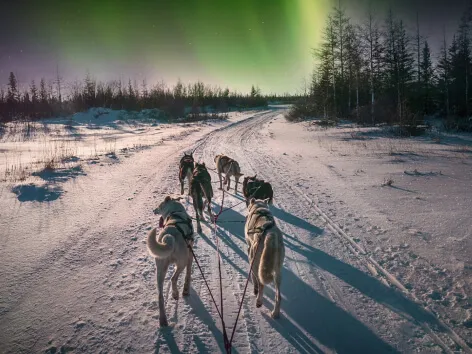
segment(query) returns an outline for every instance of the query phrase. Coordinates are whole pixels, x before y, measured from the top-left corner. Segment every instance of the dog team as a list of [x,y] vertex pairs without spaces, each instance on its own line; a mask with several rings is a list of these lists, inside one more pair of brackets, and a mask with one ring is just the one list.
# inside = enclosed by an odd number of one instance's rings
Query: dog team
[[[273,200],[273,190],[271,184],[255,177],[243,177],[242,189],[247,207],[247,213],[245,225],[245,237],[249,261],[252,266],[252,279],[257,307],[261,307],[262,303],[264,286],[273,282],[275,286],[275,304],[271,315],[274,319],[279,317],[281,297],[280,293],[281,273],[285,253],[282,234],[276,224],[269,207]],[[190,292],[191,273],[193,257],[193,247],[194,235],[192,219],[180,201],[181,197],[175,198],[167,196],[153,212],[160,215],[159,234],[155,228],[150,231],[147,240],[147,246],[150,253],[155,258],[157,274],[157,283],[160,327],[168,326],[165,310],[163,284],[169,265],[174,263],[175,271],[171,278],[172,297],[177,300],[179,296],[177,285],[178,279],[181,273],[186,270],[185,280],[182,295],[187,297]],[[211,208],[213,193],[211,177],[204,163],[199,163],[194,160],[193,153],[188,154],[184,153],[179,165],[179,178],[182,196],[184,192],[184,181],[188,178],[189,194],[193,200],[198,233],[202,233],[201,222],[204,218],[203,212],[206,207],[211,221],[215,221]],[[236,195],[240,177],[243,176],[238,162],[230,157],[221,154],[214,157],[221,190],[224,184],[229,191],[232,176],[235,181],[235,191]]]

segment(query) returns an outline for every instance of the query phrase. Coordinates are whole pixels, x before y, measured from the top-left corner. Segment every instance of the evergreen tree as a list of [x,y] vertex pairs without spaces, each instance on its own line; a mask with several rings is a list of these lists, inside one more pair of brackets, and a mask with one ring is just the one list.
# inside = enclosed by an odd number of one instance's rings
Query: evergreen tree
[[7,100],[8,103],[13,106],[17,104],[19,100],[19,95],[16,77],[15,76],[13,72],[10,72],[8,83]]
[[6,106],[7,114],[9,119],[14,119],[17,117],[19,109],[19,94],[17,82],[16,78],[13,72],[10,72],[8,82],[6,102]]
[[254,98],[255,97],[257,97],[257,91],[254,85],[252,85],[251,89],[250,96]]
[[381,41],[381,32],[370,7],[367,16],[367,22],[361,27],[364,55],[368,64],[367,70],[369,82],[370,102],[370,113],[372,124],[375,124],[375,107],[376,97],[379,93],[381,84],[381,76],[383,71],[384,57],[384,48]]
[[346,87],[351,85],[352,76],[346,79],[345,75],[347,63],[347,41],[349,40],[348,36],[350,31],[350,26],[349,19],[346,15],[344,8],[341,5],[341,0],[339,0],[338,5],[334,10],[332,23],[334,30],[333,36],[336,37],[334,41],[335,45],[333,49],[334,53],[333,57],[338,64],[337,72],[339,73],[338,83],[339,109],[339,113],[343,116],[347,113],[348,103],[349,99],[345,92],[346,91]]
[[443,111],[448,118],[449,114],[450,105],[449,100],[450,80],[450,76],[451,66],[446,40],[445,30],[444,29],[443,40],[443,44],[441,48],[437,66],[436,70],[438,75],[438,91],[441,96],[440,100],[442,103]]
[[46,103],[47,103],[48,96],[47,94],[46,83],[44,78],[41,78],[40,83],[40,88],[39,95],[41,103],[45,104]]
[[37,88],[34,80],[33,79],[30,85],[30,92],[33,106],[34,105],[36,105],[38,101],[38,90]]
[[433,90],[435,77],[431,58],[431,54],[428,42],[425,40],[422,52],[420,71],[421,75],[420,80],[422,96],[423,109],[423,113],[427,114],[431,114],[433,111]]

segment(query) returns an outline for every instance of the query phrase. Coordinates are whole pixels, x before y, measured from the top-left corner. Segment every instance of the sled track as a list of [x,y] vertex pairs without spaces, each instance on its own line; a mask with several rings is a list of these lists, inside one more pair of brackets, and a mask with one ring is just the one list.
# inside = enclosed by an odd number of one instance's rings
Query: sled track
[[[384,284],[388,286],[393,286],[397,288],[399,293],[422,308],[427,314],[434,318],[442,334],[446,336],[466,353],[472,353],[471,349],[457,333],[427,308],[423,306],[420,302],[401,282],[378,263],[371,254],[344,232],[340,226],[327,215],[322,210],[311,198],[304,193],[296,186],[289,185],[283,181],[283,177],[277,180],[282,182],[283,186],[305,200],[309,208],[323,221],[333,234],[339,238],[341,242],[360,262],[364,264],[371,274]],[[240,148],[244,150],[247,156],[254,156],[254,150],[249,150],[244,146],[257,146],[257,142],[253,142],[257,136],[257,132],[261,129],[256,129],[271,120],[274,116],[269,116],[259,120],[245,131],[239,140]],[[445,352],[453,354],[455,352],[445,343],[431,326],[431,325],[425,322],[418,322],[421,326]],[[276,165],[273,159],[268,157],[264,158],[257,158],[259,165],[265,167],[273,173],[277,174],[281,167]],[[254,171],[261,175],[267,174],[256,168],[250,162],[250,158],[244,159],[249,163]]]
[[[273,176],[284,193],[295,196],[316,216],[344,247],[346,256],[380,282],[385,287],[407,301],[412,302],[434,321],[428,322],[418,320],[407,311],[402,314],[400,309],[389,309],[421,327],[446,353],[462,352],[471,353],[470,349],[463,339],[451,328],[421,304],[406,288],[403,284],[378,263],[368,251],[355,241],[306,194],[298,187],[285,182],[281,172],[283,166],[259,149],[261,129],[265,124],[278,116],[281,112],[272,110],[258,113],[246,119],[215,130],[188,148],[190,150],[196,149],[196,155],[209,166],[214,166],[213,158],[216,154],[225,153],[236,158],[247,173],[247,166],[259,175],[268,179]],[[216,310],[209,300],[209,294],[202,284],[201,278],[194,268],[192,279],[192,287],[195,292],[191,295],[190,302],[198,301],[207,313],[195,313],[188,301],[183,304],[172,300],[170,295],[166,296],[167,310],[170,318],[181,318],[175,340],[179,343],[178,347],[197,351],[201,349],[197,342],[205,341],[203,348],[208,347],[224,351],[221,331]],[[244,236],[240,229],[242,224],[222,224],[218,228],[222,261],[226,329],[231,332],[243,289],[243,285],[248,269]],[[255,352],[276,350],[287,343],[282,336],[267,337],[268,333],[274,333],[274,325],[267,321],[265,307],[272,307],[274,294],[271,287],[266,288],[262,312],[253,304],[252,286],[248,286],[248,293],[244,302],[233,345],[234,350],[240,352]],[[308,284],[325,297],[350,313],[356,312],[345,298],[337,276],[315,266],[306,266],[302,256],[286,245],[286,265],[294,275]],[[204,236],[197,237],[196,254],[219,304],[219,283],[216,269],[217,259],[213,233],[211,225],[203,223]],[[294,351],[309,353],[330,352],[334,350],[322,344],[301,326],[295,323],[296,328],[299,332],[290,343],[290,351]],[[279,227],[287,234],[296,235],[296,229],[287,222],[280,222]],[[158,344],[168,344],[168,349],[173,349],[168,340],[167,334],[158,332]],[[213,200],[216,209],[221,201],[221,193],[214,184],[215,196]],[[284,210],[285,201],[277,199],[277,194],[273,205]],[[291,316],[290,311],[284,311],[284,303],[288,299],[282,298],[282,318]],[[245,215],[245,207],[244,202],[231,216],[238,214]],[[233,205],[240,200],[230,197],[225,202],[225,207]],[[192,216],[194,212],[190,202],[186,204],[187,209]],[[456,344],[455,352],[447,342]],[[241,196],[242,182],[237,188]],[[217,181],[218,177],[212,173],[212,179]],[[206,325],[210,331],[201,331]],[[301,296],[310,296],[302,291]],[[389,306],[381,303],[377,307]]]

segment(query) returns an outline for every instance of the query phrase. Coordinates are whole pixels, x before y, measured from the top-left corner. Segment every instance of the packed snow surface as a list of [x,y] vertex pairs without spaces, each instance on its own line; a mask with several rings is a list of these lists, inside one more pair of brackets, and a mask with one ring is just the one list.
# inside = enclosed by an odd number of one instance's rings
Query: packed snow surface
[[[77,115],[72,119],[52,120],[40,125],[11,127],[0,137],[0,280],[0,353],[72,352],[77,353],[175,353],[184,352],[207,353],[224,352],[221,322],[194,262],[190,297],[171,298],[169,272],[164,285],[169,328],[159,328],[154,259],[147,252],[145,240],[150,228],[158,226],[158,217],[152,212],[166,196],[179,194],[178,163],[183,153],[196,148],[195,156],[212,168],[214,155],[224,152],[238,161],[244,175],[256,175],[272,183],[275,199],[271,209],[284,236],[286,254],[282,277],[281,319],[273,320],[269,315],[274,303],[273,287],[266,287],[263,307],[257,308],[249,285],[233,343],[234,353],[301,353],[470,352],[472,343],[471,273],[472,227],[471,213],[472,139],[466,135],[399,139],[381,128],[359,128],[345,124],[325,130],[310,122],[289,124],[283,117],[284,109],[274,109],[230,114],[228,120],[191,123],[169,124],[159,121],[159,112],[133,114],[99,110]],[[216,236],[210,223],[203,224],[203,234],[196,235],[195,252],[218,304],[220,300],[215,236],[219,241],[222,263],[224,315],[227,329],[231,334],[249,269],[244,238],[245,202],[232,190],[225,197],[225,207],[237,205],[220,216]],[[214,211],[218,212],[223,194],[215,185]],[[186,196],[182,201],[191,215],[195,215],[190,198]]]

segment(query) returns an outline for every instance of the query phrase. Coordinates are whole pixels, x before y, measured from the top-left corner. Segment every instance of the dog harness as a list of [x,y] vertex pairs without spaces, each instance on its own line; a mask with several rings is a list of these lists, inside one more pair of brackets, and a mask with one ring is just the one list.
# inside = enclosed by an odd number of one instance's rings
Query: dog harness
[[267,217],[269,219],[270,223],[266,224],[262,227],[255,227],[248,230],[248,233],[258,233],[265,234],[268,230],[274,226],[275,226],[275,222],[273,216],[270,212],[270,211],[262,209],[259,209],[247,216],[250,218],[249,221],[256,215],[256,220],[255,218],[254,224],[256,224],[259,218],[263,217]]
[[[180,232],[186,242],[188,240],[193,242],[194,238],[193,236],[194,234],[192,220],[189,218],[184,219],[184,218],[177,214],[181,212],[176,212],[172,213],[167,217],[165,223],[162,218],[161,216],[163,227],[172,226],[173,226]],[[185,231],[178,225],[180,224],[186,224],[189,228],[190,232],[189,233],[185,233]],[[171,217],[174,219],[170,222],[168,222]]]
[[223,170],[224,170],[226,166],[231,165],[234,161],[234,160],[226,156],[222,156],[224,157],[221,157],[220,161],[222,161],[222,166],[221,166]]
[[186,164],[193,164],[194,160],[192,157],[190,157],[186,156],[181,159],[181,165]]

